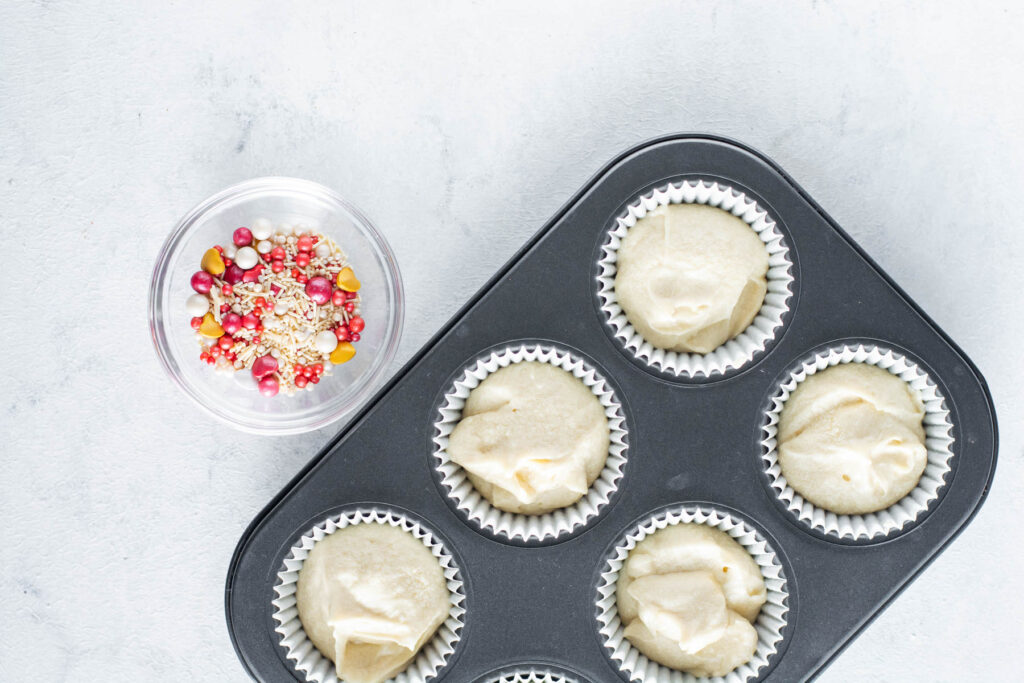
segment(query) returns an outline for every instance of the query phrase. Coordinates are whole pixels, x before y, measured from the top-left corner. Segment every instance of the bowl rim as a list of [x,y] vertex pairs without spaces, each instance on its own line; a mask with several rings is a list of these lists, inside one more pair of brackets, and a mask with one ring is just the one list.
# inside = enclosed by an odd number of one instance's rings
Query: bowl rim
[[[148,305],[148,318],[151,337],[161,365],[169,377],[196,405],[222,423],[248,433],[267,435],[290,435],[304,433],[329,425],[352,411],[370,396],[396,354],[404,324],[404,288],[400,269],[393,250],[384,236],[364,213],[333,190],[317,182],[286,176],[264,176],[246,180],[222,189],[195,205],[177,223],[160,248],[150,278]],[[249,194],[267,190],[287,191],[317,197],[336,204],[353,219],[356,228],[368,241],[384,267],[393,298],[388,317],[389,328],[373,366],[359,380],[364,385],[334,411],[297,420],[284,421],[277,424],[262,424],[256,421],[240,419],[230,412],[218,410],[208,404],[175,367],[162,320],[164,304],[161,298],[162,284],[168,275],[171,258],[190,231],[202,217],[224,202]]]

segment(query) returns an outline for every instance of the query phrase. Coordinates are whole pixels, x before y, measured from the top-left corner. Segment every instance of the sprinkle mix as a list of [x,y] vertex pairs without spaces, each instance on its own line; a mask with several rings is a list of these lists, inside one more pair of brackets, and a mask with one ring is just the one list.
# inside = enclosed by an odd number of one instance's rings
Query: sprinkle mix
[[251,226],[235,229],[228,247],[213,246],[202,255],[201,269],[190,278],[195,293],[185,303],[201,346],[200,359],[218,370],[229,373],[243,372],[239,378],[258,386],[260,393],[271,398],[281,392],[292,396],[299,389],[312,389],[333,366],[353,359],[364,325],[360,308],[359,283],[342,250],[329,237],[311,231],[303,225],[274,227],[265,219],[258,219]]

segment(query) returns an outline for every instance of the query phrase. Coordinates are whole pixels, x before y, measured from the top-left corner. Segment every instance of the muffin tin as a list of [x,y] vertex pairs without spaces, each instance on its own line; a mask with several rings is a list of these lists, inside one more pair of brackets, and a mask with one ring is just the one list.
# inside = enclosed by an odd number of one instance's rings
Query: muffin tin
[[[984,379],[970,361],[787,175],[766,157],[736,142],[710,136],[680,135],[652,141],[628,151],[602,169],[376,396],[261,512],[242,536],[229,568],[225,598],[228,627],[238,656],[252,677],[262,681],[302,681],[307,679],[287,657],[274,615],[275,586],[295,543],[339,511],[374,509],[414,517],[435,533],[455,562],[465,610],[453,651],[432,680],[451,683],[528,680],[625,681],[631,677],[601,621],[603,577],[622,540],[660,515],[730,516],[770,550],[784,599],[775,612],[781,637],[764,665],[744,680],[801,680],[815,676],[966,526],[984,500],[994,471],[997,446],[995,415]],[[510,534],[475,520],[450,496],[437,465],[438,423],[454,380],[497,350],[525,346],[560,351],[582,359],[609,383],[624,419],[624,464],[602,507],[566,531],[553,534]],[[677,371],[627,347],[606,313],[607,297],[600,296],[603,248],[630,206],[664,189],[685,184],[702,193],[717,184],[752,202],[772,220],[786,248],[789,289],[779,327],[743,362],[706,373]],[[940,435],[951,453],[934,496],[921,511],[882,534],[842,534],[800,518],[779,495],[766,468],[772,400],[800,363],[825,349],[854,343],[886,350],[911,360],[927,376],[949,421]],[[633,673],[633,680],[664,680],[660,674]]]

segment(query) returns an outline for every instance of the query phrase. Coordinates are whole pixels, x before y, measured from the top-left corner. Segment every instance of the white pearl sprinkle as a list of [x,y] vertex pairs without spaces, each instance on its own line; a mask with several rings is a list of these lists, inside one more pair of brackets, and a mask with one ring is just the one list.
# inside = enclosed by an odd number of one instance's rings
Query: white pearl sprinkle
[[190,296],[186,299],[186,312],[193,317],[198,317],[202,316],[209,311],[210,305],[209,301],[205,295],[196,293]]
[[266,240],[273,234],[273,230],[271,222],[265,218],[260,218],[253,222],[251,230],[255,238],[259,240]]
[[235,263],[244,270],[252,269],[255,266],[259,259],[258,253],[250,247],[242,247],[237,252],[235,259]]
[[264,239],[258,242],[256,246],[258,253],[263,254],[269,253],[273,247],[270,241]]

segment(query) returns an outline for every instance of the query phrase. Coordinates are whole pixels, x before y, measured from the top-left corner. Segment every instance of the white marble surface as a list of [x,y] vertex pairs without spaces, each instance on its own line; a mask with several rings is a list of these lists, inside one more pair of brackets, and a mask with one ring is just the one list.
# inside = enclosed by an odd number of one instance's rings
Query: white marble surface
[[782,164],[968,352],[987,375],[1001,419],[1001,463],[990,499],[972,526],[822,677],[827,681],[976,681],[1012,678],[1021,639],[1022,541],[1019,489],[1024,480],[1023,382],[1024,250],[1020,195],[1024,182],[1023,10],[1013,3],[789,3],[785,12],[767,8],[777,3],[451,3],[443,14],[434,3],[348,2],[92,2],[8,2],[0,6],[0,224],[5,243],[0,311],[0,381],[7,392],[0,413],[0,590],[7,614],[0,622],[0,681],[245,681],[228,639],[223,616],[223,579],[236,540],[253,515],[340,426],[299,437],[266,439],[225,431],[186,401],[158,367],[145,322],[145,293],[155,253],[179,215],[211,192],[245,178],[268,174],[307,176],[337,189],[366,211],[389,236],[404,271],[410,312],[399,359],[407,359],[606,159],[651,136],[682,130],[714,131],[747,141]]

